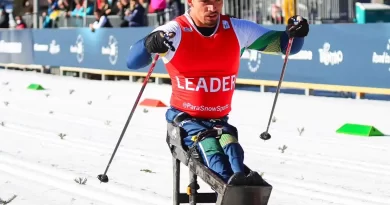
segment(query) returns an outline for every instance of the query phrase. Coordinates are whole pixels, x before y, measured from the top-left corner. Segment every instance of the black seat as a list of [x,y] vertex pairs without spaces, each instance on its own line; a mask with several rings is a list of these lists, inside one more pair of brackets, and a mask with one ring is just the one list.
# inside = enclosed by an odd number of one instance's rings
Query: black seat
[[[261,186],[237,186],[227,185],[220,177],[215,174],[203,164],[196,149],[191,150],[183,144],[183,137],[184,131],[180,128],[171,123],[168,122],[167,129],[166,141],[171,152],[173,163],[173,204],[178,205],[184,203],[188,203],[192,205],[196,205],[196,203],[216,203],[216,205],[267,205],[272,190],[272,186],[266,182]],[[187,193],[180,193],[180,164],[182,163],[189,168],[190,181],[187,189]],[[199,193],[196,191],[200,188],[197,182],[197,177],[199,177],[213,189],[217,193]],[[251,170],[245,165],[245,171],[247,175]]]

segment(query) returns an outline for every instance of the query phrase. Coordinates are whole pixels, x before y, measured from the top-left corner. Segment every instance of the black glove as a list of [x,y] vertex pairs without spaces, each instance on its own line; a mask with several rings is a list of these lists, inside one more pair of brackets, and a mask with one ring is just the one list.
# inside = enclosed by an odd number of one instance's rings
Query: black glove
[[173,32],[171,32],[167,34],[161,31],[157,31],[152,33],[147,36],[144,43],[146,48],[149,53],[157,53],[159,54],[166,53],[168,50],[175,51],[172,41],[170,41],[176,34]]
[[288,24],[286,27],[286,31],[289,37],[304,37],[308,35],[309,31],[309,25],[306,19],[305,20],[302,16],[296,15],[288,19]]

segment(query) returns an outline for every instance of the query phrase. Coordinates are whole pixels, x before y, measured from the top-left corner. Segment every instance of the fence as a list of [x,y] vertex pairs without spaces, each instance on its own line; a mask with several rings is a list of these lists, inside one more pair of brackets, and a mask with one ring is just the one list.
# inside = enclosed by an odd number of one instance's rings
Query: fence
[[[333,23],[348,22],[353,22],[355,17],[355,2],[366,2],[368,1],[356,0],[296,0],[297,4],[297,13],[303,16],[309,20],[311,24]],[[283,0],[224,0],[224,12],[239,18],[246,19],[262,24],[283,24],[283,19],[284,15],[282,9]]]
[[[73,28],[88,27],[88,25],[94,22],[96,18],[92,15],[88,15],[84,17],[67,17],[64,13],[60,13],[56,21],[52,21],[54,22],[52,23],[57,25],[52,27],[65,28]],[[158,25],[157,16],[155,13],[150,13],[146,15],[147,26],[156,26]],[[113,27],[119,27],[123,20],[119,16],[113,15],[108,16],[108,17]],[[23,16],[24,21],[25,21],[28,26],[28,27],[32,27],[33,23],[33,15],[29,14]],[[38,28],[42,28],[43,22],[43,17],[39,15],[38,20]],[[165,15],[166,13],[166,19],[170,19],[170,11],[171,10],[167,9]]]
[[[311,24],[340,23],[349,23],[354,22],[355,16],[355,2],[367,2],[371,0],[296,0],[298,5],[297,8],[297,13],[308,19]],[[224,0],[224,13],[243,19],[251,20],[260,24],[283,24],[284,15],[281,8],[283,6],[278,2],[283,2],[283,0]],[[57,22],[58,27],[86,27],[95,20],[93,15],[88,15],[85,20],[83,18],[69,17],[62,15],[60,15]],[[157,18],[155,13],[148,13],[147,18],[148,26],[157,26]],[[121,20],[119,16],[113,15],[108,16],[115,27],[119,27]],[[28,25],[32,25],[33,15],[25,15],[24,18]],[[170,13],[171,9],[167,8],[165,12],[166,16],[166,19],[172,19],[173,17]],[[37,18],[42,22],[42,17]]]

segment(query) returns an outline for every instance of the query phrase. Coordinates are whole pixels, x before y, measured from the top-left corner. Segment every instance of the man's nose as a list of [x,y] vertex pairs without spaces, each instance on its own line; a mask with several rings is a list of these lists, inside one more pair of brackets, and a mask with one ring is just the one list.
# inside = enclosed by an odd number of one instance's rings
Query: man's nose
[[216,10],[216,8],[214,4],[210,4],[212,5],[208,5],[208,11],[211,11],[212,12]]

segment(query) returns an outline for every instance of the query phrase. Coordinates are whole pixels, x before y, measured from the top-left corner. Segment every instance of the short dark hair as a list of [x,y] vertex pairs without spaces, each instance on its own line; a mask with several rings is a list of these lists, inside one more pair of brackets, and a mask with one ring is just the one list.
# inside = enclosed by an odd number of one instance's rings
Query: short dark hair
[[96,9],[95,12],[100,15],[101,15],[101,16],[105,14],[104,11],[100,9]]

